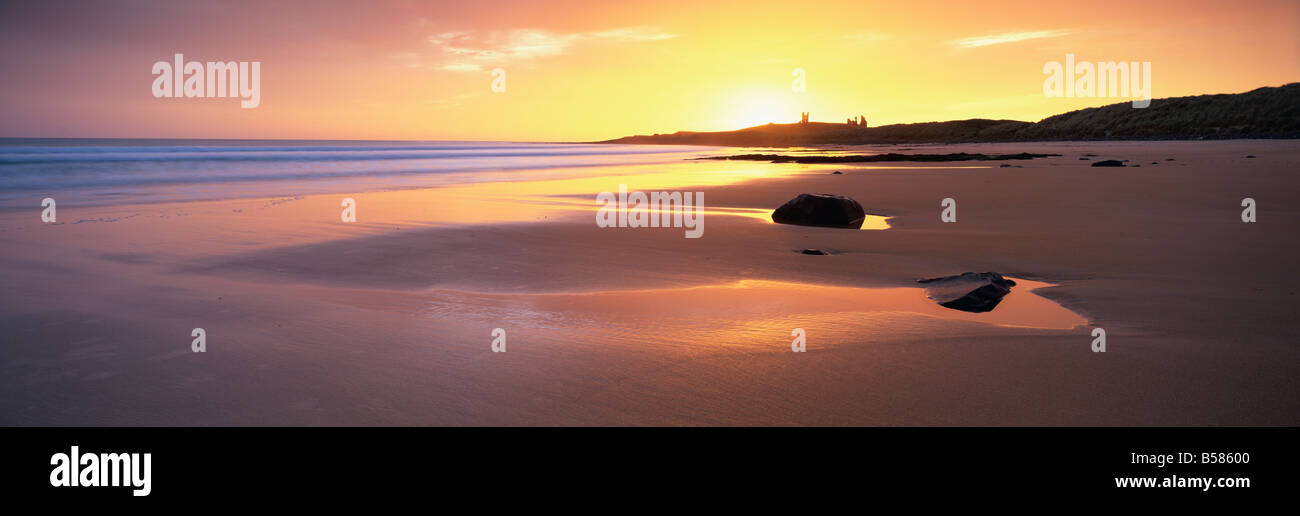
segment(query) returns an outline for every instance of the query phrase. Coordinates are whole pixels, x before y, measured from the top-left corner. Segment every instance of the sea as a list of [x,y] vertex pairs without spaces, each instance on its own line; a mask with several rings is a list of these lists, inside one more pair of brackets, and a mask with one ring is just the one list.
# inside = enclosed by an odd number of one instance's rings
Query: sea
[[599,173],[599,167],[680,162],[714,153],[715,148],[691,146],[441,141],[243,140],[183,139],[76,139],[0,138],[0,208],[31,208],[48,196],[66,204],[95,205],[203,200],[248,197],[270,197],[431,187],[470,182],[550,179]]

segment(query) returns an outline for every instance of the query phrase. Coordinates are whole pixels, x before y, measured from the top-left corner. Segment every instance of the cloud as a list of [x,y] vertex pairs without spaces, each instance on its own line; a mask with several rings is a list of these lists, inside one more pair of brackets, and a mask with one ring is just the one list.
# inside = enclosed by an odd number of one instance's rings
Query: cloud
[[483,70],[483,66],[475,63],[457,63],[449,63],[438,67],[439,70],[455,72],[474,72]]
[[429,43],[438,48],[448,61],[438,68],[447,71],[479,71],[487,63],[496,64],[563,55],[579,44],[595,42],[647,42],[667,40],[675,37],[675,35],[648,27],[627,27],[600,31],[559,34],[539,29],[521,29],[505,31],[493,31],[481,34],[467,31],[438,33],[428,38]]
[[1073,32],[1069,30],[1042,30],[1036,31],[1009,32],[957,39],[949,42],[953,45],[964,48],[969,48],[1008,43],[1013,43],[1033,39],[1047,38],[1064,36]]

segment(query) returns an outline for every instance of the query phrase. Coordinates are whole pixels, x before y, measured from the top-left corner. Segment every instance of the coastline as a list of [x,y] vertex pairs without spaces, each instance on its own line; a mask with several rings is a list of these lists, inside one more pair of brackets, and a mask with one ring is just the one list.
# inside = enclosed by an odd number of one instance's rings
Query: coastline
[[871,127],[840,123],[810,122],[783,124],[770,123],[736,130],[708,132],[679,131],[671,134],[637,135],[591,143],[706,145],[745,147],[782,147],[824,145],[874,145],[1042,142],[1090,141],[1094,142],[1253,139],[1300,139],[1300,121],[1290,115],[1300,103],[1300,83],[1290,83],[1275,87],[1263,87],[1241,93],[1203,95],[1149,100],[1148,107],[1136,108],[1125,102],[1067,112],[1034,122],[977,118],[937,122],[905,123]]

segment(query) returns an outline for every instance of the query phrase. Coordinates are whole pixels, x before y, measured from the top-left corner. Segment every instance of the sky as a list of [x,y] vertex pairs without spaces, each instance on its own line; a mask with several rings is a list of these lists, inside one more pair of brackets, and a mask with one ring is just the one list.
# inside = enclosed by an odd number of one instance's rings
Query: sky
[[[1128,98],[1063,98],[1044,95],[1045,64],[1054,61],[1150,62],[1153,98],[1242,91],[1300,81],[1300,2],[1293,0],[1008,1],[800,1],[549,0],[476,2],[318,1],[0,2],[0,137],[60,137],[586,141],[685,130],[728,130],[769,122],[794,122],[806,110],[814,121],[840,122],[864,114],[871,125],[974,118],[1035,120],[1074,109],[1123,102]],[[187,60],[260,62],[260,105],[247,110],[232,98],[155,98],[153,63],[172,60],[177,52]],[[795,69],[803,70],[804,91],[794,91]],[[492,72],[504,69],[504,85]]]

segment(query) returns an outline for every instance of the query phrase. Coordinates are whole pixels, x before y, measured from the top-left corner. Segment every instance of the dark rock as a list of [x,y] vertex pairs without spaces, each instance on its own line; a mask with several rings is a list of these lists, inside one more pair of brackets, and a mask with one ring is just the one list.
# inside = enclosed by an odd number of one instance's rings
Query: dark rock
[[1257,157],[1254,155],[1247,155],[1246,158],[1252,159]]
[[925,285],[925,292],[928,298],[945,307],[957,310],[978,313],[991,311],[999,304],[1003,297],[1010,293],[1015,281],[1003,278],[1000,274],[993,272],[976,273],[967,272],[960,275],[919,280],[918,283]]
[[1173,158],[1167,158],[1166,161],[1175,161],[1175,159]]
[[809,255],[827,255],[831,254],[831,253],[818,249],[805,249],[799,252],[802,254]]
[[804,154],[793,155],[781,154],[747,154],[720,156],[708,156],[692,158],[698,160],[727,160],[768,161],[772,163],[788,163],[811,164],[884,162],[938,162],[1025,160],[1039,158],[1061,156],[1057,154],[1035,154],[1029,153],[1007,154],[958,153],[940,154],[903,154],[891,152],[890,153],[866,155],[826,155]]
[[1008,164],[1005,163],[1000,165],[1000,168],[1010,168],[1011,166],[1012,165]]
[[1104,160],[1093,163],[1091,166],[1096,167],[1121,167],[1125,166],[1122,161],[1116,160]]
[[779,207],[772,213],[772,220],[777,223],[813,226],[860,229],[865,219],[865,211],[857,201],[847,197],[830,194],[811,194],[803,193]]
[[840,175],[843,173],[840,171],[836,171],[832,172],[832,175]]
[[1090,159],[1091,158],[1084,157],[1080,157],[1079,160],[1089,161]]

